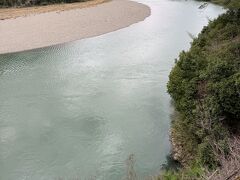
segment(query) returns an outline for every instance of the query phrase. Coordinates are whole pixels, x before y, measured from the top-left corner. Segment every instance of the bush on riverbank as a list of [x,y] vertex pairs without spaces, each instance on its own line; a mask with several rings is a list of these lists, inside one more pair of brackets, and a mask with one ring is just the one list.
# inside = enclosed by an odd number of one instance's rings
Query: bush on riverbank
[[[165,176],[165,180],[172,176],[178,179],[184,174],[187,179],[201,178],[201,173],[205,172],[202,167],[211,171],[223,166],[219,154],[221,151],[221,157],[228,156],[230,151],[229,138],[234,135],[239,134],[240,120],[240,10],[238,8],[230,10],[226,13],[210,23],[207,27],[204,27],[198,38],[194,39],[191,48],[187,53],[183,51],[180,55],[178,60],[169,77],[168,90],[174,101],[177,110],[180,114],[174,122],[172,126],[173,130],[172,136],[176,139],[181,148],[180,156],[179,160],[184,159],[186,168],[182,170],[178,173],[174,172],[168,172]],[[230,1],[233,3],[239,3],[239,1]],[[192,174],[195,178],[191,178]]]

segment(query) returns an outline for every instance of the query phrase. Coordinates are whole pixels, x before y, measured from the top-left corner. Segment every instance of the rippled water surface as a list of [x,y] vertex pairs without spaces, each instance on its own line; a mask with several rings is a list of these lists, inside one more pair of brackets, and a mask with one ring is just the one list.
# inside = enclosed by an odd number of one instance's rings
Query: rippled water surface
[[138,177],[144,177],[150,174],[156,174],[165,162],[170,150],[170,146],[168,134],[171,114],[170,98],[166,91],[166,85],[169,73],[179,52],[183,49],[189,49],[191,39],[187,33],[196,35],[208,21],[224,11],[219,7],[210,5],[204,10],[197,9],[201,3],[189,1],[151,0],[138,0],[151,7],[152,15],[142,22],[133,25],[127,28],[100,36],[52,47],[19,53],[4,55],[0,55],[0,180],[48,180],[62,178],[71,179],[75,178],[86,179],[98,177],[95,179],[118,180],[124,177],[126,167],[125,161],[130,154],[134,154],[136,160],[135,167]]

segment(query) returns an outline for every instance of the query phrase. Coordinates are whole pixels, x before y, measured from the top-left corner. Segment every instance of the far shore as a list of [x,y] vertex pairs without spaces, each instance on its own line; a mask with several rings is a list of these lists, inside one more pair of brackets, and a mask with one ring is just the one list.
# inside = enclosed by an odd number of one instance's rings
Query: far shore
[[117,30],[128,26],[132,24],[143,20],[150,15],[150,8],[147,6],[136,2],[125,0],[95,0],[83,3],[52,5],[42,7],[18,8],[0,9],[0,19],[0,37],[1,41],[0,46],[0,54],[23,51],[38,48],[54,45],[99,35]]
[[19,17],[23,17],[37,14],[51,12],[55,11],[56,12],[64,11],[68,10],[85,8],[94,6],[107,2],[112,1],[110,0],[90,0],[90,1],[75,3],[67,3],[53,4],[45,6],[41,6],[25,7],[10,8],[6,8],[0,9],[0,20],[4,20],[13,18],[14,19]]

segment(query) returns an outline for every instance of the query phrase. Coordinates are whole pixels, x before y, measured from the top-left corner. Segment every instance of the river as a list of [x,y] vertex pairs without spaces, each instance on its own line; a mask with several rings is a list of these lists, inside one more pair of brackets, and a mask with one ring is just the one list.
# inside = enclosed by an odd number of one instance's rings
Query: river
[[218,6],[210,5],[204,9],[197,9],[202,3],[192,1],[164,0],[137,0],[151,7],[151,16],[143,21],[120,30],[100,36],[46,48],[10,54],[0,55],[0,180],[27,180],[78,179],[120,180],[126,176],[126,160],[130,154],[134,154],[136,174],[141,178],[158,173],[162,165],[166,163],[166,158],[170,151],[169,131],[172,109],[166,87],[169,73],[174,64],[174,60],[182,49],[188,50],[191,40],[189,33],[196,36],[207,23],[209,19],[215,18],[225,11]]

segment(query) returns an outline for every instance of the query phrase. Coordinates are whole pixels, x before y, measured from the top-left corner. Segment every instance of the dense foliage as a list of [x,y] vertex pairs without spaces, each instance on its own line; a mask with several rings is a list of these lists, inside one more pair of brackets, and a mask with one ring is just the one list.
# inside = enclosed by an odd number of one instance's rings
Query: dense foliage
[[84,2],[89,0],[0,0],[0,8],[7,7],[19,7],[30,6],[41,5],[45,5],[59,3],[67,3],[80,2]]
[[[204,27],[198,38],[194,39],[191,48],[187,53],[183,51],[180,55],[178,60],[169,77],[168,90],[174,101],[176,108],[179,112],[178,118],[173,122],[174,136],[181,142],[185,152],[182,152],[187,159],[188,157],[188,163],[199,164],[206,166],[210,169],[214,169],[218,166],[218,162],[215,156],[214,147],[220,147],[224,152],[228,153],[227,140],[230,134],[234,134],[239,130],[240,118],[240,10],[236,9],[232,9],[215,20],[209,23],[208,27]],[[233,1],[230,2],[240,3],[240,1]]]

